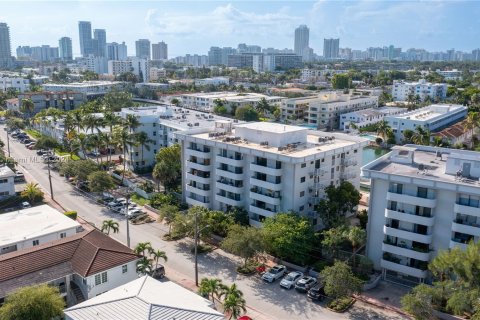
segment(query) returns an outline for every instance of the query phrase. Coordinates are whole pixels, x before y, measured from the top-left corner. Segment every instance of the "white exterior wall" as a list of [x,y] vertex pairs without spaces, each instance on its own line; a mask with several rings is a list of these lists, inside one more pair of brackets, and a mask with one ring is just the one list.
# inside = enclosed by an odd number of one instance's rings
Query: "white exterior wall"
[[10,89],[12,89],[20,92],[24,92],[29,90],[30,86],[29,80],[28,79],[20,78],[16,78],[2,77],[4,78],[0,78],[0,90],[5,92],[6,91]]
[[421,79],[418,83],[412,83],[400,81],[395,81],[392,87],[392,96],[394,101],[407,101],[409,95],[417,96],[418,95],[422,101],[426,101],[425,100],[427,96],[431,98],[433,102],[437,99],[441,101],[446,98],[447,88],[447,84],[435,83],[428,83]]
[[15,195],[15,191],[14,178],[13,176],[9,176],[7,177],[0,177],[0,181],[4,179],[8,179],[7,180],[6,182],[0,182],[0,199],[3,199],[7,197]]

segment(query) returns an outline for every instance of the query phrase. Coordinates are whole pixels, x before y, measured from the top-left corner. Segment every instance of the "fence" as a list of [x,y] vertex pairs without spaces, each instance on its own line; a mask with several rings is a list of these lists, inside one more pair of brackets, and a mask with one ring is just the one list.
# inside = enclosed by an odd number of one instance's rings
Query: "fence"
[[[124,179],[123,180],[123,185],[124,185],[133,189],[136,194],[146,199],[150,199],[151,195],[140,188],[133,182],[126,178]],[[122,181],[122,176],[117,174],[113,172],[110,172],[111,176],[118,180]]]

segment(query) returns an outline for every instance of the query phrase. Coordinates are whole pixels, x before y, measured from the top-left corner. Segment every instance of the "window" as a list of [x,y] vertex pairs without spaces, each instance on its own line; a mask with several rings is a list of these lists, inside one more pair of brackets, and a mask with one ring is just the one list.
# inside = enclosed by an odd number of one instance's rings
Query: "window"
[[122,268],[122,274],[129,272],[128,271],[128,265],[123,265]]
[[101,274],[102,278],[102,283],[104,283],[108,281],[107,274],[107,272],[104,272]]
[[155,130],[153,133],[153,136],[156,136],[157,134],[157,132]]
[[304,197],[305,193],[305,191],[301,191],[300,193],[300,197]]
[[61,234],[60,232],[60,238],[65,238],[66,236],[66,232],[62,232]]
[[306,179],[304,178],[306,177],[301,177],[300,180],[301,183],[304,183]]
[[303,211],[304,209],[304,205],[303,205],[299,207],[299,211]]
[[34,245],[32,246],[36,246],[39,245],[39,240],[33,240],[32,244]]
[[96,275],[95,276],[95,285],[100,285],[101,283],[101,276],[102,275],[98,274]]
[[305,168],[306,167],[306,163],[302,163],[301,166],[301,168]]

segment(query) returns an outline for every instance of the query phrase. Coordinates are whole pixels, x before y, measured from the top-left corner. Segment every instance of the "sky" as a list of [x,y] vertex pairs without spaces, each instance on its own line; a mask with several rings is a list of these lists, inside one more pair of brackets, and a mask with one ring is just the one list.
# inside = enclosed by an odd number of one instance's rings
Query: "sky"
[[310,29],[310,46],[318,54],[322,54],[324,38],[340,38],[340,47],[364,50],[368,47],[386,46],[392,44],[405,50],[409,48],[424,48],[431,51],[444,51],[451,48],[467,52],[480,47],[480,1],[474,0],[465,1],[457,0],[446,1],[436,0],[410,1],[391,0],[377,1],[364,0],[354,1],[327,0],[307,1],[240,0],[234,1],[207,1],[203,0],[149,1],[97,1],[93,0],[77,1],[0,1],[0,21],[9,24],[13,55],[18,45],[47,45],[58,46],[58,39],[64,36],[72,37],[74,57],[79,55],[78,21],[92,21],[92,29],[107,29],[107,42],[126,42],[129,56],[135,54],[135,39],[146,38],[155,43],[164,40],[169,45],[169,58],[189,53],[206,54],[211,46],[226,46],[237,47],[238,43],[256,44],[263,47],[293,48],[295,27],[305,23]]

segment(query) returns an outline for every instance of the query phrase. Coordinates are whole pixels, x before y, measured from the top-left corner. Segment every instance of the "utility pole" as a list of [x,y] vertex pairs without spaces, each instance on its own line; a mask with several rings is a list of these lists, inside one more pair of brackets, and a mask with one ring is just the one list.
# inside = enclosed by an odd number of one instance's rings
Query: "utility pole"
[[52,183],[50,167],[50,157],[52,156],[48,155],[47,162],[48,173],[49,183],[50,189],[51,199],[54,200],[53,188]]
[[195,283],[198,288],[198,251],[198,220],[197,216],[198,214],[195,210],[195,220],[194,218],[195,224],[195,231],[194,235],[195,239],[194,240],[195,246],[194,250],[195,270]]
[[6,133],[7,131],[7,144],[8,156],[10,159],[11,154],[10,156],[10,150],[9,137],[9,133],[7,129]]
[[129,203],[131,196],[131,192],[128,187],[125,187],[124,191],[123,193],[126,199],[125,208],[126,223],[127,239],[127,247],[131,248],[130,247],[130,239],[129,220],[128,211]]

